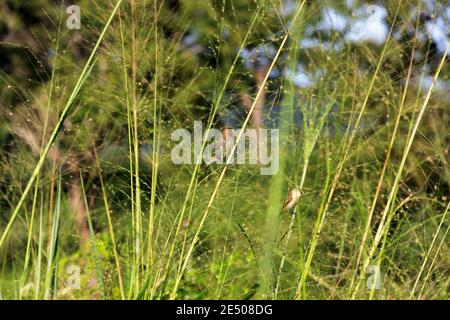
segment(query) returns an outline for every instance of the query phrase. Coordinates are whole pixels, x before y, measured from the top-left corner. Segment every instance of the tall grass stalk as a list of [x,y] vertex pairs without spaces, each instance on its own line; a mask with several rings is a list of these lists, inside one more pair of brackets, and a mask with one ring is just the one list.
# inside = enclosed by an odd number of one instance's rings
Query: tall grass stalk
[[35,267],[34,276],[34,293],[35,293],[34,297],[36,300],[39,298],[41,281],[41,271],[43,246],[43,216],[44,200],[43,191],[41,191],[40,203],[39,224],[39,230],[37,254],[37,259]]
[[[290,133],[290,125],[294,115],[296,92],[294,83],[291,81],[286,81],[288,89],[286,95],[282,104],[283,108],[280,118],[281,118],[281,124],[286,128],[280,133],[282,150],[280,152],[280,164],[283,175],[284,175],[284,168],[286,160],[286,148],[290,146],[284,146],[284,143],[288,143],[286,140]],[[273,297],[277,299],[278,292],[281,279],[281,276],[287,253],[287,250],[297,214],[294,207],[292,214],[290,223],[288,229],[288,233],[286,237],[284,250],[281,259],[275,281]],[[290,66],[291,70],[295,70],[297,67],[297,58],[299,47],[299,43],[303,26],[302,22],[297,25],[295,34],[293,38],[294,39],[293,43],[290,47]],[[304,157],[302,178],[298,188],[302,191],[306,175],[308,164]],[[277,187],[279,191],[283,190],[281,185],[283,182],[279,181],[280,186],[275,186],[275,190],[270,193],[275,192]],[[280,199],[275,199],[276,203],[280,204]],[[302,14],[300,21],[303,22],[304,15]],[[274,209],[280,211],[280,207]],[[281,193],[277,195],[280,197]]]
[[54,285],[55,281],[57,278],[56,271],[57,273],[57,261],[59,238],[60,225],[61,207],[62,188],[61,187],[61,171],[58,175],[57,196],[55,210],[51,231],[49,239],[49,245],[47,255],[47,264],[46,271],[44,288],[45,292],[44,297],[47,300],[51,298],[55,293],[56,289]]
[[[292,33],[293,26],[295,26],[296,22],[305,3],[305,0],[304,0],[297,9],[290,26],[282,40],[280,45],[269,67],[255,98],[243,123],[242,128],[236,138],[236,140],[228,155],[226,163],[230,163],[230,159],[233,157],[238,144],[249,121],[252,113],[261,96],[270,74],[274,67],[284,47],[286,42]],[[207,217],[223,180],[228,167],[226,165],[221,173],[203,214],[183,263],[181,271],[177,276],[171,295],[172,300],[176,297],[179,284],[186,268],[198,239],[200,232]]]
[[155,216],[156,198],[158,171],[160,142],[159,129],[160,120],[157,113],[158,107],[158,88],[159,66],[158,67],[159,58],[158,49],[159,51],[158,40],[158,12],[157,1],[155,0],[153,5],[154,9],[155,49],[154,53],[155,63],[154,86],[153,112],[153,121],[154,127],[153,132],[152,155],[151,187],[150,205],[150,209],[148,227],[147,252],[147,278],[149,273],[153,268],[153,260],[154,250],[153,245]]
[[95,55],[119,7],[123,0],[118,0],[117,3],[103,29],[96,43],[82,72],[79,77],[77,82],[63,109],[58,121],[45,147],[21,196],[19,201],[14,210],[6,226],[0,239],[0,247],[1,249],[17,217],[24,202],[44,164],[51,147],[58,137],[61,131],[64,121],[68,115],[80,91],[87,79],[95,62]]
[[131,90],[132,108],[133,130],[133,142],[134,164],[135,207],[135,211],[134,216],[135,220],[134,224],[135,228],[134,234],[135,246],[135,259],[133,266],[135,273],[135,285],[138,289],[140,285],[140,267],[143,263],[142,246],[142,241],[143,237],[142,233],[143,229],[142,222],[142,207],[140,173],[139,146],[139,133],[138,129],[139,107],[140,104],[138,100],[136,84],[137,86],[137,46],[136,39],[137,35],[136,26],[136,0],[131,0],[131,48]]
[[[60,23],[59,23],[56,42],[55,55],[53,61],[48,94],[47,99],[47,104],[46,113],[41,136],[40,157],[44,149],[50,113],[51,103],[52,102],[56,71],[58,60],[58,55],[60,43],[61,26],[63,20],[61,14],[59,18]],[[38,172],[36,179],[34,197],[33,196],[32,213],[30,219],[30,224],[28,228],[28,235],[27,246],[24,265],[20,286],[20,289],[24,287],[26,280],[28,276],[28,268],[31,252],[32,239],[33,235],[33,230],[38,192],[40,183],[40,172]]]
[[404,88],[401,100],[394,127],[388,147],[385,160],[380,175],[373,199],[368,213],[367,220],[359,249],[357,259],[356,258],[355,270],[352,276],[352,279],[349,286],[351,291],[354,284],[355,279],[363,254],[365,250],[365,246],[370,230],[372,224],[372,220],[376,205],[379,199],[380,192],[381,192],[386,172],[397,135],[404,107],[411,78],[412,71],[416,47],[416,42],[414,39],[411,57],[406,78],[406,82]]
[[[361,284],[365,276],[367,267],[369,266],[370,262],[378,247],[383,237],[385,238],[389,230],[390,223],[395,212],[392,208],[397,194],[398,188],[405,164],[408,157],[416,134],[429,101],[439,75],[445,62],[448,50],[448,46],[437,68],[430,87],[427,92],[425,99],[415,120],[412,131],[408,139],[403,152],[402,159],[396,173],[394,182],[389,195],[378,226],[375,237],[371,244],[370,251],[364,262],[360,275],[359,280],[353,292],[351,297],[355,298]],[[386,245],[384,241],[383,246]]]
[[[227,87],[232,75],[239,60],[240,56],[247,44],[256,24],[261,17],[260,14],[266,4],[266,0],[264,0],[259,3],[251,21],[245,36],[234,59],[222,85],[220,87],[215,97],[212,110],[209,116],[206,130],[209,130],[212,126],[214,118],[221,103]],[[193,195],[197,188],[197,177],[200,166],[200,162],[201,158],[195,160],[195,166],[191,176],[189,184],[183,204],[176,217],[177,222],[173,237],[172,244],[169,249],[168,260],[169,261],[164,277],[166,280],[171,268],[177,241],[185,214],[186,209],[189,201],[193,201]],[[171,296],[172,297],[176,297],[176,289],[179,284],[179,279],[181,279],[180,273],[184,272],[183,264],[180,259],[180,267],[176,277],[176,284]],[[204,140],[200,149],[203,151],[206,145],[206,140]],[[155,277],[154,284],[156,284],[159,280]],[[164,253],[166,250],[167,246],[164,246]],[[169,242],[169,237],[166,243],[167,245]],[[202,153],[200,152],[200,158]]]
[[[134,157],[133,152],[133,139],[134,131],[132,117],[131,105],[126,62],[125,46],[125,42],[122,18],[121,13],[119,9],[119,25],[121,49],[121,62],[124,88],[125,92],[127,118],[128,150],[130,181],[130,186],[131,222],[132,226],[131,235],[131,239],[136,239],[135,228],[135,215],[136,217],[135,199],[134,180],[135,174],[133,161]],[[129,283],[129,288],[128,299],[131,299],[132,295],[139,291],[139,281],[138,277],[139,269],[139,264],[136,249],[137,245],[132,240],[133,252],[133,260],[131,273]]]
[[[365,98],[359,111],[348,141],[343,147],[344,151],[341,159],[339,163],[331,185],[331,188],[328,192],[327,199],[323,206],[321,205],[318,211],[317,218],[309,248],[304,268],[299,281],[296,292],[296,298],[301,299],[309,269],[316,249],[318,239],[323,227],[327,212],[333,198],[334,192],[338,183],[341,173],[346,162],[361,122],[365,110],[373,89],[374,85],[383,62],[398,14],[402,1],[399,1],[393,21],[375,70],[369,85]],[[349,123],[350,128],[351,123]]]
[[80,182],[82,193],[83,201],[85,206],[88,225],[89,229],[90,239],[92,250],[97,277],[97,281],[99,285],[99,290],[101,291],[103,299],[105,299],[105,293],[103,283],[103,273],[102,275],[100,256],[97,246],[96,238],[94,230],[90,211],[87,199],[86,194],[83,178],[80,171]]
[[111,216],[111,211],[109,207],[109,203],[103,179],[102,171],[99,159],[94,145],[94,153],[97,164],[100,183],[102,194],[103,201],[108,224],[109,235],[110,235],[113,252],[113,254],[119,286],[120,295],[123,300],[125,299],[124,287],[122,277],[122,272],[119,259],[119,253],[117,249],[117,244],[115,235],[114,228]]

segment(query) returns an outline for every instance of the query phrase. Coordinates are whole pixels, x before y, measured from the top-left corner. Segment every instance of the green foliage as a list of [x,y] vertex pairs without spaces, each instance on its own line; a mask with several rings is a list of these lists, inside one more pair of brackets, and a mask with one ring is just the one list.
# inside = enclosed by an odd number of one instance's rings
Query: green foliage
[[[0,251],[0,297],[20,299],[333,299],[363,298],[368,299],[449,299],[449,272],[448,219],[450,187],[448,65],[431,40],[420,38],[427,21],[410,14],[412,9],[426,10],[422,1],[384,1],[392,29],[387,42],[380,46],[362,42],[345,42],[340,50],[328,50],[322,46],[302,47],[300,40],[315,36],[321,44],[342,42],[342,33],[319,30],[322,9],[331,6],[347,18],[356,13],[343,2],[313,1],[294,1],[295,10],[283,16],[289,1],[168,0],[124,1],[115,14],[116,0],[78,1],[82,14],[82,30],[66,29],[66,2],[44,0],[22,1],[6,0],[0,6]],[[280,75],[266,78],[267,106],[280,111],[280,171],[272,177],[261,176],[258,165],[173,165],[170,156],[172,131],[179,128],[192,129],[194,120],[202,120],[205,127],[220,127],[220,119],[229,106],[244,107],[240,96],[249,94],[254,108],[258,89],[252,62],[242,57],[251,51],[272,48],[273,69]],[[316,81],[312,87],[297,86],[286,70],[296,70],[299,64]],[[368,265],[380,266],[383,286],[378,291],[366,288]],[[67,289],[67,266],[81,267],[81,289]],[[302,191],[300,199],[291,211],[282,210],[286,194],[295,187]],[[443,3],[435,8],[434,17],[443,14]],[[437,77],[432,87],[428,75]],[[355,6],[363,6],[365,1],[355,1]]]

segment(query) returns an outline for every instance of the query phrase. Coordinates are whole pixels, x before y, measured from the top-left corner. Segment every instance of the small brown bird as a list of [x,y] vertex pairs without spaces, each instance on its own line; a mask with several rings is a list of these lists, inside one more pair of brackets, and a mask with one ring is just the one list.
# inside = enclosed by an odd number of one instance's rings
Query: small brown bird
[[286,211],[290,210],[294,207],[301,195],[301,191],[297,188],[293,188],[295,189],[290,190],[285,201],[283,206],[283,210]]

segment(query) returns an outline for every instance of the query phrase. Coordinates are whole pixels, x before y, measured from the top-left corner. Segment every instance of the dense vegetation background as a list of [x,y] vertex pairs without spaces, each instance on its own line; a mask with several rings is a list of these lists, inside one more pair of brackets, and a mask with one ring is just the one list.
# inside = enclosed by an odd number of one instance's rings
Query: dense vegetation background
[[[450,6],[444,1],[355,1],[137,0],[23,1],[2,0],[0,8],[0,297],[28,299],[136,299],[199,298],[337,299],[360,298],[395,299],[449,299],[449,222],[450,170],[449,162],[450,116],[448,50]],[[201,120],[205,127],[219,128],[229,108],[245,109],[241,97],[246,94],[254,105],[259,91],[258,69],[268,75],[264,82],[266,125],[280,128],[280,169],[275,176],[261,176],[257,165],[173,165],[170,156],[172,131],[179,128],[193,129],[193,120]],[[81,7],[81,30],[68,29],[66,8],[74,3]],[[282,210],[287,193],[297,187],[302,195],[291,211]]]

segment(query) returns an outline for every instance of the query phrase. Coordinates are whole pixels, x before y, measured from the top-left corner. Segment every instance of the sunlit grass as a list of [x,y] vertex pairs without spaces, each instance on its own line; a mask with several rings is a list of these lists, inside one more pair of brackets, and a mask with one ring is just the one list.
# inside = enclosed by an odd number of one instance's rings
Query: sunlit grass
[[[217,66],[203,65],[180,42],[192,22],[188,1],[183,8],[185,16],[173,17],[165,4],[157,1],[120,1],[108,2],[108,14],[95,4],[88,30],[98,34],[82,67],[73,65],[63,49],[67,35],[59,25],[54,63],[45,99],[23,89],[21,94],[37,98],[29,103],[44,116],[36,153],[28,140],[13,157],[1,161],[2,169],[11,180],[12,191],[0,196],[10,210],[0,230],[0,298],[29,299],[335,299],[448,299],[448,221],[449,202],[444,183],[450,183],[447,138],[442,133],[448,125],[448,101],[440,101],[435,88],[438,79],[449,78],[445,52],[436,64],[431,85],[422,91],[413,82],[413,74],[423,67],[415,65],[416,37],[407,48],[399,48],[394,39],[395,27],[419,26],[419,21],[405,19],[409,6],[401,1],[389,2],[391,29],[382,47],[350,46],[341,51],[305,51],[299,46],[307,24],[315,19],[321,5],[298,1],[288,24],[280,14],[278,1],[267,0],[249,4],[244,18],[241,3],[196,4],[204,11],[205,30],[211,37],[208,46]],[[317,69],[326,70],[315,88],[298,88],[288,76],[281,80],[280,119],[280,170],[273,176],[260,176],[259,166],[202,164],[176,166],[170,161],[171,131],[181,127],[192,128],[193,121],[202,118],[205,130],[217,127],[217,117],[228,103],[230,90],[247,91],[239,83],[246,75],[241,53],[250,45],[261,45],[261,30],[273,33],[274,52],[261,87],[251,93],[252,104],[241,126],[250,127],[251,115],[270,80],[271,71],[283,67],[295,69],[300,55],[306,55]],[[77,233],[68,189],[75,180],[79,186],[90,238],[82,240]],[[442,184],[431,191],[428,185],[410,182],[428,174],[425,164],[430,155],[445,168],[439,171]],[[67,264],[81,265],[81,289],[67,289]],[[366,287],[371,265],[381,268],[381,288]],[[288,191],[297,188],[302,193],[293,210],[282,210]],[[390,76],[400,53],[411,57],[395,77]],[[79,160],[76,170],[67,167],[75,153]],[[299,125],[293,121],[297,110],[303,114]],[[56,148],[62,155],[63,161],[51,156]],[[164,32],[169,25],[176,31]],[[60,114],[51,113],[61,106]]]

